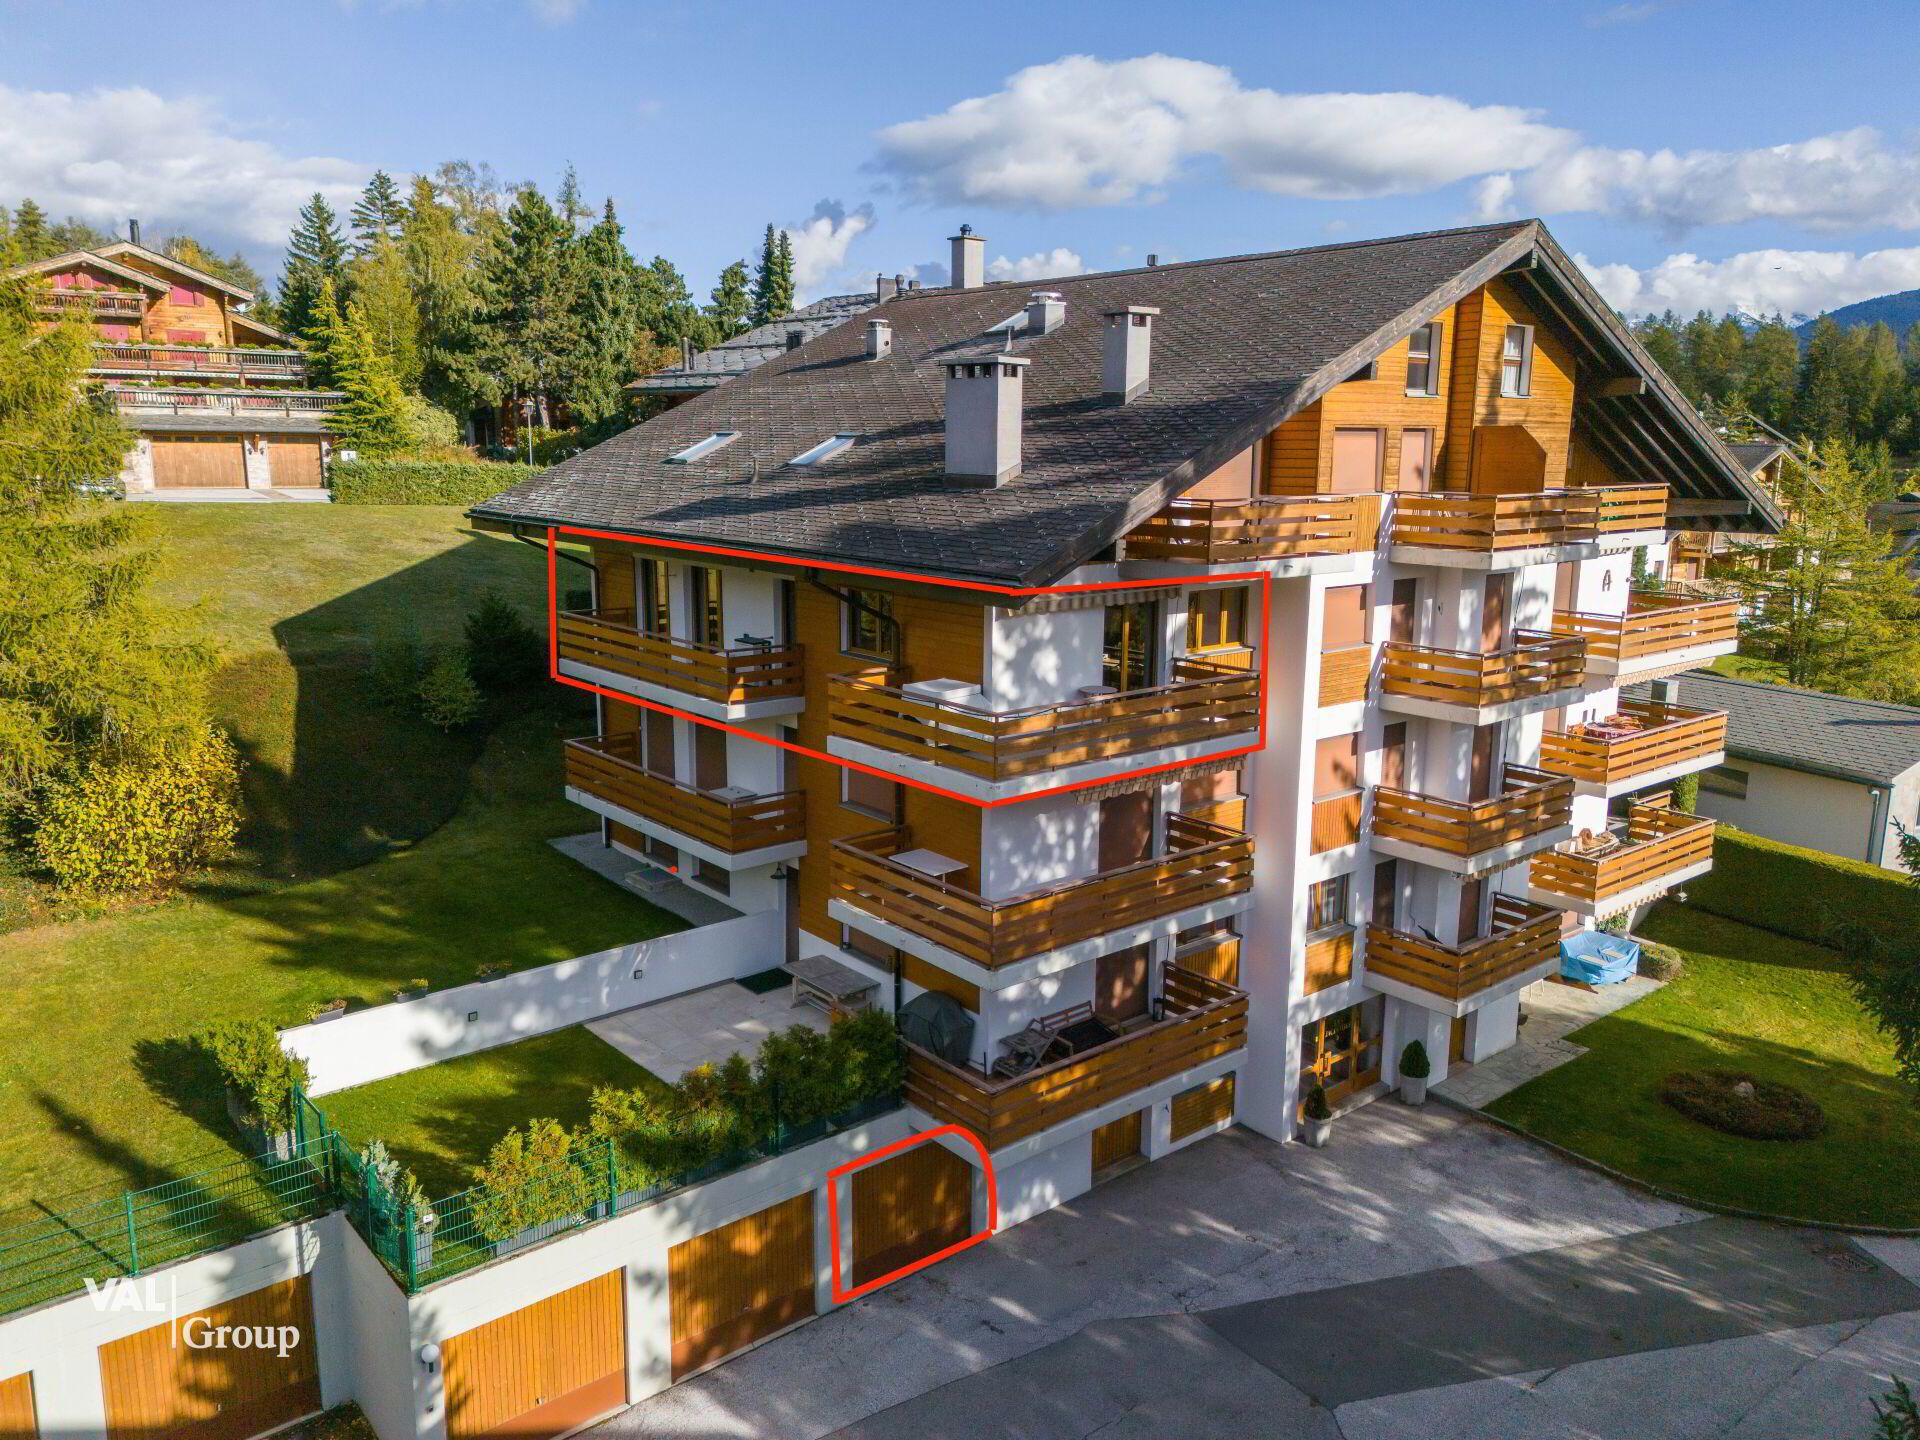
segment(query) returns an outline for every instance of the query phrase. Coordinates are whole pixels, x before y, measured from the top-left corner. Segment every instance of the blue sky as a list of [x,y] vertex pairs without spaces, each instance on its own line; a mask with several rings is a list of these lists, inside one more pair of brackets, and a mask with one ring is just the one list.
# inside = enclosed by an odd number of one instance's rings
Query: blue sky
[[[1621,306],[1814,310],[1920,284],[1920,127],[1909,66],[1920,34],[1920,5],[1734,0],[1316,4],[1082,4],[640,3],[630,0],[279,0],[274,3],[64,4],[0,2],[0,204],[30,193],[51,209],[111,225],[137,213],[151,232],[186,227],[277,272],[279,237],[307,192],[348,197],[375,165],[401,175],[463,157],[550,189],[572,161],[591,200],[613,196],[638,253],[670,255],[703,295],[721,265],[752,250],[768,220],[792,228],[811,291],[854,288],[882,269],[941,279],[946,236],[964,219],[985,235],[999,274],[1020,277],[1309,244],[1538,212]],[[147,66],[101,66],[94,37],[136,37]]]

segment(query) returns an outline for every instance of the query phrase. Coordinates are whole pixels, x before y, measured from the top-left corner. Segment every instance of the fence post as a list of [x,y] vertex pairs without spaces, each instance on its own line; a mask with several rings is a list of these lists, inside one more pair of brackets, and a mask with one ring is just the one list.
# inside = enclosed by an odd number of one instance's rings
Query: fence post
[[140,1270],[133,1192],[123,1192],[125,1219],[129,1250],[129,1273],[134,1276],[139,1276]]
[[405,1248],[405,1269],[407,1280],[407,1293],[412,1294],[418,1290],[418,1245],[416,1228],[417,1220],[415,1208],[410,1202],[402,1208],[401,1241]]
[[777,1077],[771,1083],[772,1130],[772,1149],[775,1154],[783,1153],[785,1140],[781,1116],[781,1087]]
[[606,1165],[608,1192],[607,1213],[609,1219],[616,1214],[619,1191],[617,1149],[614,1141],[610,1139],[606,1142],[607,1150],[607,1161]]

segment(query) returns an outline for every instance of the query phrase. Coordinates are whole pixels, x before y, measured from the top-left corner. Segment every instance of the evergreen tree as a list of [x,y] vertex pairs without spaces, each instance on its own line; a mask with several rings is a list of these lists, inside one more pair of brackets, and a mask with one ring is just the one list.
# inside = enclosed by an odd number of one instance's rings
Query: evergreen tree
[[223,258],[190,235],[182,234],[168,237],[159,247],[160,253],[254,293],[255,297],[263,297],[267,284],[242,253],[237,251]]
[[362,309],[377,351],[383,356],[406,391],[417,391],[421,385],[420,311],[414,295],[400,241],[380,235],[348,266],[354,303]]
[[792,312],[796,303],[796,288],[795,265],[791,234],[783,229],[778,236],[776,254],[779,282],[775,297],[781,307],[775,318],[779,318]]
[[657,342],[677,349],[683,340],[690,342],[696,350],[708,348],[718,338],[709,320],[694,303],[686,280],[670,260],[657,255],[641,274],[641,325],[652,332]]
[[479,327],[476,349],[481,369],[489,378],[494,400],[532,400],[539,425],[551,424],[550,401],[570,388],[580,364],[582,272],[577,246],[565,221],[534,186],[526,186],[515,196],[503,231],[493,238],[481,257]]
[[331,423],[341,448],[351,449],[363,458],[378,458],[398,454],[410,447],[412,435],[406,396],[387,358],[379,352],[365,309],[357,302],[350,303],[329,345],[328,362],[332,386],[345,397],[332,414]]
[[306,339],[308,383],[318,389],[327,390],[339,388],[335,357],[342,333],[343,321],[333,281],[322,280],[319,292],[312,306],[309,332]]
[[72,215],[52,226],[47,231],[47,255],[51,256],[77,250],[94,250],[115,242],[113,235]]
[[376,170],[350,212],[350,224],[355,236],[354,250],[364,257],[381,241],[398,241],[407,209],[392,176],[383,170]]
[[24,264],[61,253],[51,247],[46,212],[29,196],[23,199],[14,213],[12,221],[12,242],[19,261]]
[[1747,339],[1745,400],[1754,415],[1777,429],[1791,425],[1800,355],[1799,339],[1778,315],[1756,328]]
[[1905,372],[1897,340],[1889,326],[1880,322],[1847,332],[1854,353],[1851,433],[1898,444],[1906,442],[1907,393]]
[[582,278],[579,357],[572,383],[566,394],[567,404],[580,423],[593,434],[604,433],[625,414],[623,387],[632,377],[632,358],[640,325],[641,271],[624,242],[612,199],[608,199],[601,220],[581,239],[579,260]]
[[770,323],[791,312],[793,305],[792,263],[791,242],[786,233],[769,224],[766,228],[760,261],[754,275],[750,319],[754,326]]
[[566,167],[556,199],[555,209],[566,223],[571,234],[578,234],[584,221],[591,220],[593,212],[586,202],[580,188],[575,168],[570,162]]
[[112,478],[135,438],[117,420],[85,399],[82,382],[91,358],[88,328],[76,321],[41,331],[26,282],[0,280],[0,800],[18,802],[40,780],[94,761],[134,761],[171,750],[205,729],[204,690],[208,657],[200,647],[171,644],[147,589],[153,557],[146,507],[117,505],[85,495],[79,486]]
[[323,283],[332,282],[337,293],[343,288],[346,250],[333,209],[317,191],[303,208],[291,236],[277,305],[283,327],[299,338],[309,338],[314,322],[314,309]]
[[1850,414],[1849,358],[1845,336],[1831,316],[1822,315],[1817,322],[1804,354],[1798,389],[1796,417],[1799,427],[1815,440],[1821,442],[1848,437]]
[[[418,319],[419,388],[431,402],[464,414],[487,400],[474,359],[476,346],[474,266],[481,241],[462,221],[462,212],[436,182],[420,176],[413,183],[400,247]],[[476,205],[467,212],[477,220],[486,212]]]
[[730,264],[722,271],[716,284],[710,293],[710,301],[703,311],[722,340],[735,335],[746,329],[753,301],[750,289],[748,262],[742,259]]

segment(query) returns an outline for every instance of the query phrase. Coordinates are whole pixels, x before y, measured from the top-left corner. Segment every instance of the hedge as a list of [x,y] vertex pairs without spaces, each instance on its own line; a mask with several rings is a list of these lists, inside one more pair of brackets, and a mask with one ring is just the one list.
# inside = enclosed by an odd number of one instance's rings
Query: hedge
[[1836,921],[1862,924],[1884,933],[1909,934],[1920,928],[1920,891],[1899,872],[1757,836],[1722,824],[1716,830],[1712,872],[1685,884],[1688,904],[1721,916],[1811,943],[1830,944]]
[[543,472],[543,467],[508,463],[405,460],[358,460],[334,462],[328,469],[334,503],[368,505],[474,505]]

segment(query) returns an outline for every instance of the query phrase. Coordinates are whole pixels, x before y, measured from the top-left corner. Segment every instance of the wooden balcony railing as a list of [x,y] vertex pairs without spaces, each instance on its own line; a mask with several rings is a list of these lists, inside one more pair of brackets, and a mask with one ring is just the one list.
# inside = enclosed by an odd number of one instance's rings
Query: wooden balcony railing
[[804,791],[795,790],[731,800],[644,769],[639,762],[638,735],[632,732],[568,741],[565,746],[566,784],[729,854],[739,854],[805,839]]
[[1127,558],[1212,564],[1238,563],[1258,559],[1333,555],[1372,550],[1377,542],[1381,496],[1368,494],[1254,497],[1246,500],[1177,500],[1131,532],[1125,541]]
[[904,826],[833,843],[830,897],[987,968],[999,968],[1073,944],[1239,895],[1251,887],[1253,845],[1245,834],[1187,816],[1168,816],[1166,854],[1135,864],[1005,899],[990,900],[901,864],[890,858],[914,846]]
[[277,380],[305,381],[308,357],[299,350],[234,347],[189,347],[164,345],[95,343],[93,370],[118,372],[199,373],[239,374]]
[[1175,663],[1175,678],[1170,684],[1089,699],[995,714],[925,698],[878,682],[869,674],[844,674],[830,677],[829,734],[994,782],[1089,762],[1253,734],[1259,721],[1258,675],[1247,669],[1188,659]]
[[1513,648],[1483,653],[1391,642],[1386,643],[1381,691],[1386,694],[1476,709],[1578,689],[1585,674],[1586,646],[1584,639],[1523,630],[1515,632]]
[[1552,490],[1518,494],[1481,495],[1451,492],[1403,493],[1395,497],[1390,532],[1392,545],[1491,553],[1593,542],[1609,534],[1662,529],[1667,511],[1667,486],[1643,485]]
[[795,698],[803,695],[803,651],[800,645],[718,648],[692,641],[644,633],[638,629],[632,609],[605,609],[596,611],[564,612],[557,617],[559,659],[612,671],[627,678],[724,705]]
[[139,293],[78,289],[46,289],[36,289],[33,298],[36,309],[47,315],[139,319],[144,313],[147,299]]
[[1623,666],[1638,662],[1657,663],[1660,657],[1700,646],[1737,644],[1738,636],[1738,604],[1732,599],[1700,600],[1687,596],[1634,591],[1626,615],[1612,616],[1569,611],[1555,612],[1552,628],[1555,634],[1583,638],[1587,643],[1589,658]]
[[287,417],[303,415],[323,415],[343,404],[345,396],[332,392],[292,392],[261,389],[245,390],[230,389],[111,386],[106,390],[118,412],[141,415],[225,415],[250,418]]
[[1712,859],[1715,821],[1658,805],[1645,804],[1632,807],[1623,830],[1603,837],[1597,842],[1575,840],[1533,858],[1530,872],[1530,887],[1598,908],[1611,900]]
[[1570,825],[1574,782],[1536,769],[1506,765],[1501,793],[1480,801],[1453,801],[1395,788],[1376,787],[1372,830],[1376,839],[1393,839],[1467,859]]
[[1551,908],[1504,895],[1493,900],[1491,934],[1453,946],[1373,923],[1367,929],[1366,968],[1369,976],[1397,981],[1456,1002],[1534,969],[1557,962],[1562,913]]
[[1365,699],[1372,661],[1372,646],[1363,643],[1322,651],[1319,685],[1317,699],[1322,707]]
[[909,1046],[906,1099],[938,1122],[964,1125],[993,1151],[1246,1047],[1247,996],[1236,988],[1170,964],[1165,967],[1160,1019],[1099,1046],[1009,1080],[946,1062],[917,1047]]
[[1540,769],[1577,781],[1606,786],[1723,751],[1727,727],[1727,712],[1684,708],[1651,702],[1622,700],[1617,718],[1542,735]]

